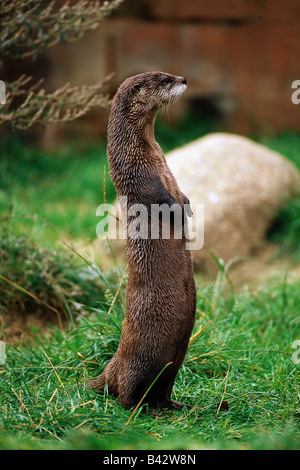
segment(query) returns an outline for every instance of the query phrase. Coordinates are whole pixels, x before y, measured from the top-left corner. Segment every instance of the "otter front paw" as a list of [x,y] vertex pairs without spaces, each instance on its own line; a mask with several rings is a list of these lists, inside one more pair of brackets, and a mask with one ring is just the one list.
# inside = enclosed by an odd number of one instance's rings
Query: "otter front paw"
[[185,211],[188,216],[191,217],[193,216],[193,213],[190,202],[186,195],[182,193],[183,202]]

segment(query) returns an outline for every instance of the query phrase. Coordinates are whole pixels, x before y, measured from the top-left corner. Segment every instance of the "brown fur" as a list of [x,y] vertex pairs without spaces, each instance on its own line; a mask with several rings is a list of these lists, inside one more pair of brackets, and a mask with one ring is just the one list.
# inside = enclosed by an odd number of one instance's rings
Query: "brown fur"
[[[181,403],[171,401],[170,396],[175,378],[185,356],[194,323],[196,299],[193,271],[190,253],[186,248],[186,238],[175,239],[173,225],[171,239],[132,239],[127,235],[128,277],[126,296],[126,314],[123,324],[119,347],[102,374],[89,383],[95,390],[103,390],[107,382],[108,392],[120,397],[119,402],[127,409],[137,405],[144,394],[166,364],[171,363],[163,372],[147,394],[145,401],[152,406],[182,408]],[[112,103],[108,129],[108,155],[111,176],[115,184],[118,196],[128,196],[128,207],[136,203],[144,204],[150,211],[150,205],[166,203],[170,206],[177,201],[181,207],[189,201],[181,192],[161,150],[154,137],[154,119],[159,108],[181,94],[185,88],[185,79],[160,72],[151,72],[128,78],[119,88]],[[184,213],[183,222],[187,220]],[[183,233],[183,224],[180,229]]]

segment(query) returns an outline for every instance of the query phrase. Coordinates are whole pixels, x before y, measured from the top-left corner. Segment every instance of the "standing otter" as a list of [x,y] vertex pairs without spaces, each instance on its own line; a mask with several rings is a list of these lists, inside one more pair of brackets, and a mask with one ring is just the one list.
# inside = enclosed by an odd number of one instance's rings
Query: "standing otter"
[[[107,383],[108,392],[119,397],[119,402],[126,410],[136,406],[153,383],[144,400],[151,406],[181,408],[184,404],[170,400],[173,383],[185,356],[195,319],[196,297],[192,263],[190,253],[186,248],[185,225],[186,221],[185,206],[187,215],[191,215],[188,199],[181,192],[167,164],[163,153],[154,136],[154,122],[158,109],[183,93],[186,88],[186,79],[160,72],[150,72],[128,78],[120,86],[114,98],[111,109],[108,128],[108,158],[110,166],[110,174],[115,185],[119,200],[121,196],[127,197],[127,207],[121,207],[123,218],[128,220],[128,210],[135,204],[142,204],[148,211],[146,225],[151,228],[150,210],[152,205],[166,204],[170,207],[176,204],[181,213],[181,221],[179,230],[182,236],[174,236],[176,229],[174,219],[171,223],[169,240],[161,236],[152,238],[131,237],[127,229],[128,279],[126,295],[126,312],[119,345],[117,352],[109,362],[101,375],[88,384],[97,391],[103,390]],[[160,230],[164,221],[159,219]]]

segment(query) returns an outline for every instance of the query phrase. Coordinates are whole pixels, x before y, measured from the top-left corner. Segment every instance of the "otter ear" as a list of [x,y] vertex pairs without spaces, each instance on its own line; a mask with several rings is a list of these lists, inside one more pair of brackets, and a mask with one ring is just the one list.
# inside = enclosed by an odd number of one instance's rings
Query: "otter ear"
[[134,91],[139,91],[142,85],[140,85],[142,84],[138,82],[132,85],[134,86],[132,87]]

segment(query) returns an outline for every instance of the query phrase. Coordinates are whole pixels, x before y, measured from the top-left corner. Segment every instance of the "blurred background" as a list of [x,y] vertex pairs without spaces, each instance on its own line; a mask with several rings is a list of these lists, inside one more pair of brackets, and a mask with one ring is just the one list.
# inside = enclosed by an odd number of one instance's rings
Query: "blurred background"
[[300,75],[299,42],[300,26],[300,6],[297,0],[280,1],[244,0],[214,0],[209,2],[190,0],[126,0],[111,17],[106,19],[96,31],[70,47],[57,46],[47,58],[47,68],[52,86],[57,87],[71,80],[78,84],[91,84],[114,70],[115,75],[110,84],[111,93],[128,76],[146,71],[159,70],[187,77],[188,91],[172,111],[172,117],[191,110],[203,117],[222,120],[227,129],[234,132],[245,133],[277,131],[288,128],[300,131],[299,109],[291,101],[291,85]]
[[[34,61],[30,58],[20,62],[12,58],[4,63],[4,80],[14,80],[21,72],[33,76],[35,80],[42,77],[46,79],[45,85],[51,92],[69,82],[74,86],[91,85],[98,82],[112,72],[114,73],[105,90],[112,96],[121,82],[128,76],[152,70],[159,70],[186,77],[188,84],[187,92],[171,111],[169,118],[175,121],[190,112],[202,119],[217,121],[220,128],[243,134],[272,133],[288,129],[300,131],[299,107],[292,103],[292,83],[300,77],[299,49],[300,45],[300,5],[298,0],[225,0],[200,1],[192,0],[125,0],[92,31],[86,32],[83,37],[72,43],[60,43],[39,53]],[[95,109],[86,116],[64,128],[52,126],[40,130],[45,145],[51,146],[60,138],[70,137],[80,131],[97,138],[106,135],[107,113]],[[60,0],[55,4],[63,6],[64,1]]]

